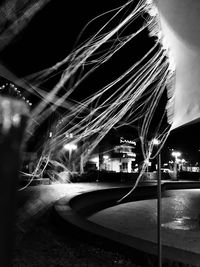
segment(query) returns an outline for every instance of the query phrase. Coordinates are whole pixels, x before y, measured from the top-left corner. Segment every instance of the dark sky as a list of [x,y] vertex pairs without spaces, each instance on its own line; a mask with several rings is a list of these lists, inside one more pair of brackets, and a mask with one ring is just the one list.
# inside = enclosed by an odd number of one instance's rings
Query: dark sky
[[[76,44],[77,38],[84,26],[95,17],[107,11],[117,7],[127,2],[125,0],[111,1],[106,0],[94,2],[86,0],[85,2],[76,0],[74,1],[59,0],[59,2],[55,0],[51,0],[34,18],[20,35],[16,37],[14,41],[0,55],[1,59],[9,69],[20,77],[28,75],[53,65],[67,56]],[[141,34],[117,53],[110,61],[103,65],[85,81],[79,87],[75,96],[79,100],[94,92],[118,77],[129,67],[141,57],[151,46],[152,41],[150,42],[146,32]],[[115,13],[109,13],[102,18],[98,18],[95,22],[90,23],[79,40],[79,44],[85,40],[98,30]],[[139,28],[143,20],[139,19],[129,26],[123,33],[125,35],[131,33]],[[116,19],[111,26],[116,26],[122,19],[126,15],[133,9],[137,1],[134,1],[128,8],[124,10],[124,14]],[[54,81],[52,79],[47,86],[51,86]],[[145,38],[145,46],[140,44],[144,43]],[[111,42],[110,47],[114,44]],[[111,28],[106,28],[107,31]]]
[[[60,1],[52,0],[40,11],[36,15],[25,29],[12,43],[4,52],[1,57],[14,71],[19,73],[19,75],[25,75],[40,70],[62,59],[71,51],[80,32],[87,23],[96,16],[121,4],[127,2],[123,0],[113,1],[84,1],[74,0],[74,1],[58,0]],[[95,32],[105,21],[106,16],[103,20],[99,19],[97,23],[92,23],[86,31],[81,40],[85,39]]]
[[[34,18],[24,30],[0,55],[2,61],[16,74],[20,77],[36,72],[53,65],[67,56],[72,50],[76,44],[77,38],[85,25],[95,17],[107,11],[117,7],[127,2],[125,0],[111,1],[79,1],[51,0]],[[148,50],[147,44],[141,46],[147,33],[141,35],[123,49],[107,63],[101,67],[83,83],[79,89],[79,96],[85,96],[91,93],[93,88],[97,90],[112,80],[116,78],[125,70],[140,58],[141,54]],[[78,44],[85,40],[98,30],[115,13],[110,13],[102,18],[97,19],[88,26],[79,40]],[[126,28],[124,35],[129,33],[138,28],[142,21],[140,18],[137,22]],[[122,16],[119,16],[110,27],[115,26],[122,20]],[[136,0],[134,4],[130,5],[125,11],[127,15],[134,7]],[[107,31],[111,28],[106,28]]]
[[183,126],[172,131],[166,143],[165,148],[168,152],[168,149],[174,149],[179,151],[182,152],[182,156],[187,160],[193,163],[198,162],[196,161],[200,162],[200,124],[199,122],[195,122],[195,123]]
[[[47,6],[40,11],[26,28],[12,43],[9,47],[3,51],[0,56],[2,61],[15,73],[20,76],[24,76],[50,66],[64,57],[72,50],[77,37],[84,25],[94,17],[127,1],[122,0],[114,1],[108,1],[104,0],[100,1],[83,1],[75,0],[71,1],[61,0],[52,0]],[[107,83],[110,79],[115,78],[129,66],[140,57],[141,54],[148,50],[152,43],[147,37],[147,32],[137,38],[126,47],[119,56],[114,57],[112,63],[108,62],[106,66],[104,66],[98,70],[97,74],[91,77],[89,81],[82,85],[81,89],[81,95],[87,94],[84,88],[98,88],[105,84],[101,82]],[[166,145],[166,149],[171,148],[182,150],[186,153],[193,154],[195,158],[194,161],[198,156],[198,150],[200,147],[200,127],[198,122],[172,131]],[[82,37],[82,40],[88,37],[97,30],[98,27],[105,22],[99,18],[98,23],[92,23],[88,28]],[[97,84],[97,77],[104,77],[104,79],[99,79]],[[138,19],[137,23],[143,22]]]

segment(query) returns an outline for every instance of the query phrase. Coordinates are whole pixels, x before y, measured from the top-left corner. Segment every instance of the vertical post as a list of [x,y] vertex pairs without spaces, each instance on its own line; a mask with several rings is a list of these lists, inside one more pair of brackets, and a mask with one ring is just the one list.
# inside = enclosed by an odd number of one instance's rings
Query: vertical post
[[178,157],[182,156],[181,155],[181,153],[177,151],[173,151],[172,154],[173,157],[175,157],[174,164],[174,175],[173,179],[176,180],[178,180],[178,167],[177,169],[178,165],[177,166],[178,162]]
[[73,170],[73,166],[71,166],[71,160],[72,150],[70,147],[68,151],[69,159],[68,157],[69,163],[69,168],[72,172]]
[[28,114],[28,110],[26,106],[23,102],[1,97],[0,98],[0,266],[8,267],[12,266],[12,257],[14,242],[14,229],[15,215],[16,195],[16,191],[20,166],[20,155],[22,144],[23,137],[25,129],[26,117]]
[[84,154],[83,153],[85,152],[82,152],[81,156],[80,154],[80,174],[82,175],[84,171]]
[[158,254],[158,267],[161,267],[162,265],[162,251],[161,234],[161,221],[162,209],[162,205],[161,200],[162,202],[161,195],[161,154],[159,153],[157,157],[158,170],[157,171],[157,236]]

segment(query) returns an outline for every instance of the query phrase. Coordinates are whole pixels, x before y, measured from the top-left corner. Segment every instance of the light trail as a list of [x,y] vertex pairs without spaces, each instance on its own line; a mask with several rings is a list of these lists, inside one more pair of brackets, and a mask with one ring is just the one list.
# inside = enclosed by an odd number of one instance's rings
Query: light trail
[[[162,141],[159,149],[162,147],[170,131],[170,125],[161,130],[161,122],[167,113],[168,121],[172,124],[173,117],[175,68],[172,63],[171,56],[160,27],[158,7],[151,1],[140,0],[136,3],[132,0],[125,4],[101,14],[87,23],[78,37],[73,49],[64,59],[39,72],[31,74],[24,78],[29,91],[37,94],[41,99],[32,111],[28,124],[26,142],[36,131],[60,106],[65,110],[61,119],[53,123],[50,128],[53,129],[51,138],[47,138],[41,148],[40,157],[35,163],[35,171],[29,175],[33,177],[41,177],[48,165],[55,166],[49,174],[53,180],[60,175],[58,169],[66,174],[72,172],[72,167],[62,148],[64,144],[72,142],[79,145],[77,151],[71,155],[75,165],[80,164],[80,157],[85,164],[91,152],[112,128],[117,126],[121,122],[130,125],[139,121],[142,122],[138,132],[141,140],[144,159],[142,171],[137,180],[137,185],[146,167],[146,163],[150,158],[154,158],[158,152],[152,156],[152,145],[148,137],[149,129],[162,95],[167,90],[169,100],[164,114],[156,129],[155,135]],[[79,89],[79,86],[99,68],[104,65],[129,44],[139,35],[148,29],[150,37],[155,39],[154,45],[135,62],[116,78],[98,90],[93,90],[91,94],[81,101],[69,101],[72,94]],[[48,1],[39,1],[22,2],[23,11],[17,20],[18,25],[13,22],[11,26],[7,28],[7,33],[16,27],[16,31],[12,30],[8,39],[8,43],[28,24],[27,14],[30,14],[30,20]],[[89,38],[79,44],[81,37],[88,26],[97,23],[99,18],[105,18],[105,23]],[[60,79],[50,91],[43,88],[44,83],[59,74]],[[137,19],[144,17],[144,22],[130,33],[130,26],[137,24]],[[133,43],[132,54],[136,53]],[[70,133],[72,138],[67,137]],[[132,56],[126,54],[127,58]],[[86,142],[88,146],[82,145]],[[3,6],[0,10],[4,11]],[[115,26],[112,25],[115,20]]]

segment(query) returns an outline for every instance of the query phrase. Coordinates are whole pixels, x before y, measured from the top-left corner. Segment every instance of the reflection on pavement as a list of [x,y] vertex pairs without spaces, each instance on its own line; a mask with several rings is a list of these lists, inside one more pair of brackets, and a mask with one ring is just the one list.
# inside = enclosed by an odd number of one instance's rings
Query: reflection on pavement
[[175,220],[165,223],[162,224],[163,229],[164,228],[167,228],[173,230],[189,230],[198,231],[200,230],[199,223],[199,218],[192,218],[184,216],[180,218],[176,218]]

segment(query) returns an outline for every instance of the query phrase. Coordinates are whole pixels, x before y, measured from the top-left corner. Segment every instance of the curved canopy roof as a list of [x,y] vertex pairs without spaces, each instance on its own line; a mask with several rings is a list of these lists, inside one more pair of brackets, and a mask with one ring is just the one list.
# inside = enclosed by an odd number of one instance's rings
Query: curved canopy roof
[[191,1],[185,0],[158,0],[158,6],[160,13],[161,25],[163,33],[166,38],[176,65],[175,97],[174,114],[172,129],[174,129],[185,124],[192,122],[200,118],[200,0],[195,0]]

